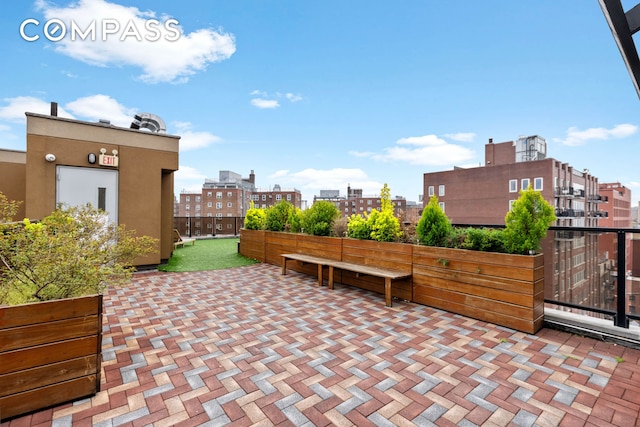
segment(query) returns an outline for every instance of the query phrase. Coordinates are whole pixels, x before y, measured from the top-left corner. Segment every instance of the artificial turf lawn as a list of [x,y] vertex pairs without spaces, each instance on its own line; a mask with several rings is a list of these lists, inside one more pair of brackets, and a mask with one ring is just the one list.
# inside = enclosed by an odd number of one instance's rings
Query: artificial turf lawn
[[182,248],[176,248],[173,253],[167,264],[158,267],[159,271],[174,272],[198,271],[222,269],[242,266],[256,263],[257,261],[243,256],[237,253],[238,238],[219,238],[215,239],[201,239],[196,241],[193,245],[189,244]]

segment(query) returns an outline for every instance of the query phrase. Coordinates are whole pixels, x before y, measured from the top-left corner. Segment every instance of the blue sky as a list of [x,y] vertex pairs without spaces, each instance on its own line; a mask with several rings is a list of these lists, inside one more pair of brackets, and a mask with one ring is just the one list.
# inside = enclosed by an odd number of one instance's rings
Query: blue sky
[[[174,1],[74,0],[9,2],[3,5],[0,21],[3,84],[0,89],[0,148],[25,150],[25,111],[48,114],[50,101],[59,103],[59,115],[90,121],[104,119],[128,128],[135,113],[148,112],[163,118],[170,134],[181,135],[180,169],[175,178],[175,192],[201,189],[205,178],[218,179],[218,170],[231,170],[246,176],[254,169],[258,187],[297,187],[309,202],[320,189],[338,189],[344,196],[348,184],[375,195],[386,182],[392,193],[416,202],[422,191],[423,173],[463,166],[474,167],[484,164],[484,146],[490,137],[496,142],[516,140],[521,135],[540,135],[548,141],[548,155],[580,169],[588,168],[601,182],[618,181],[632,190],[634,204],[640,200],[640,102],[597,1],[556,0],[360,1],[239,0],[178,2]],[[48,41],[43,27],[54,18],[64,22],[68,34],[60,41]],[[102,42],[100,26],[116,23],[129,34],[121,41],[121,33],[107,34]],[[95,22],[97,35],[71,38],[71,20],[85,32]],[[144,28],[150,20],[156,20],[158,34]],[[25,41],[19,30],[26,19],[38,20],[24,26]],[[622,2],[626,9],[638,2]]]

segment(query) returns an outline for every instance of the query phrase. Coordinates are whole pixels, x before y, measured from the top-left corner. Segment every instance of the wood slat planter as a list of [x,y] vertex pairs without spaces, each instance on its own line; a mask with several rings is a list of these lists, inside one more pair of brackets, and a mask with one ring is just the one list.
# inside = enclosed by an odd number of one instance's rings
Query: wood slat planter
[[0,307],[0,421],[22,415],[58,404],[91,396],[99,391],[101,366],[100,359],[102,340],[102,295],[91,296],[6,307]]
[[261,262],[265,262],[265,231],[259,230],[253,230],[241,229],[240,234],[239,253],[245,256]]
[[515,255],[422,246],[413,246],[413,281],[414,289],[413,298],[415,302],[530,333],[535,333],[543,326],[544,308],[544,259],[542,254],[531,256]]
[[[263,258],[272,264],[280,266],[280,253],[299,253],[366,265],[373,265],[412,273],[412,279],[393,281],[392,296],[497,324],[528,333],[535,333],[543,327],[544,313],[544,258],[542,254],[528,256],[443,248],[345,238],[323,237],[291,233],[285,240],[269,234],[289,234],[267,232],[269,236],[265,244]],[[384,283],[381,278],[361,275],[346,271],[336,274],[336,282],[384,294]],[[317,277],[317,266],[292,262],[290,268]],[[259,246],[259,236],[252,235],[249,240],[252,246]],[[266,233],[261,231],[242,230],[241,239],[252,233]],[[291,238],[295,237],[295,248],[291,247]]]

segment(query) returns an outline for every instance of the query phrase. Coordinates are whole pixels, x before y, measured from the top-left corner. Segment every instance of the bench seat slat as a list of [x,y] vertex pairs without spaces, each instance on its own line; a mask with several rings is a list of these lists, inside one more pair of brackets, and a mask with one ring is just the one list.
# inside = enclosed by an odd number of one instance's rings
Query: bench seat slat
[[351,271],[356,273],[385,278],[385,302],[387,306],[391,306],[391,280],[407,278],[413,275],[406,272],[352,263],[333,260],[325,258],[296,253],[290,254],[281,254],[282,260],[282,274],[286,276],[286,262],[289,260],[296,260],[305,263],[318,264],[318,283],[322,286],[322,270],[323,266],[329,266],[329,288],[333,290],[333,272],[334,268]]

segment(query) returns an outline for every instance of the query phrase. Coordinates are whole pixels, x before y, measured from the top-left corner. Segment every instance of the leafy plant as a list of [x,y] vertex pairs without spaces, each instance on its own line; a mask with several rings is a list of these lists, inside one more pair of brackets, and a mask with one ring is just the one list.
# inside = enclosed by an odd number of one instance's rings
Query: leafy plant
[[320,236],[330,236],[334,221],[340,216],[338,209],[333,203],[325,200],[315,201],[311,207],[303,213],[301,223],[303,231],[308,234]]
[[434,195],[430,199],[427,205],[424,209],[416,228],[419,244],[434,246],[446,246],[447,239],[452,230],[452,225],[447,217],[440,207],[438,202],[438,198]]
[[0,193],[0,224],[3,223],[11,222],[16,214],[18,209],[22,202],[20,201],[9,200],[1,191]]
[[290,211],[288,221],[290,231],[294,233],[298,233],[302,231],[302,226],[301,222],[302,218],[302,212],[300,208],[295,208]]
[[265,228],[266,216],[265,210],[260,208],[256,208],[254,203],[252,200],[245,216],[244,227],[250,230],[262,230]]
[[290,214],[294,209],[293,205],[289,202],[285,200],[282,200],[266,209],[264,228],[271,231],[282,231],[286,229],[289,221]]
[[388,242],[397,241],[401,236],[400,224],[398,218],[395,218],[393,206],[390,196],[390,190],[386,182],[381,190],[381,210],[379,211],[374,209],[368,219],[371,231],[371,238],[374,240]]
[[542,197],[541,193],[536,191],[531,186],[526,190],[521,191],[519,197],[514,203],[512,208],[507,214],[505,218],[506,227],[504,231],[504,236],[505,248],[509,253],[520,254],[529,254],[539,250],[540,242],[545,236],[549,227],[556,219],[553,207]]
[[88,205],[83,207],[59,208],[39,222],[34,223],[26,219],[20,224],[4,224],[0,230],[0,304],[17,304],[73,297],[102,292],[107,285],[120,285],[128,281],[135,269],[132,264],[136,258],[157,251],[158,240],[147,236],[136,236],[134,231],[126,230],[124,226],[111,223],[103,212]]
[[371,228],[366,215],[362,216],[358,214],[352,214],[349,218],[347,228],[349,237],[359,239],[371,239]]
[[505,252],[503,235],[503,231],[499,229],[481,228],[476,228],[470,227],[465,230],[465,237],[460,248],[473,250],[495,252]]

